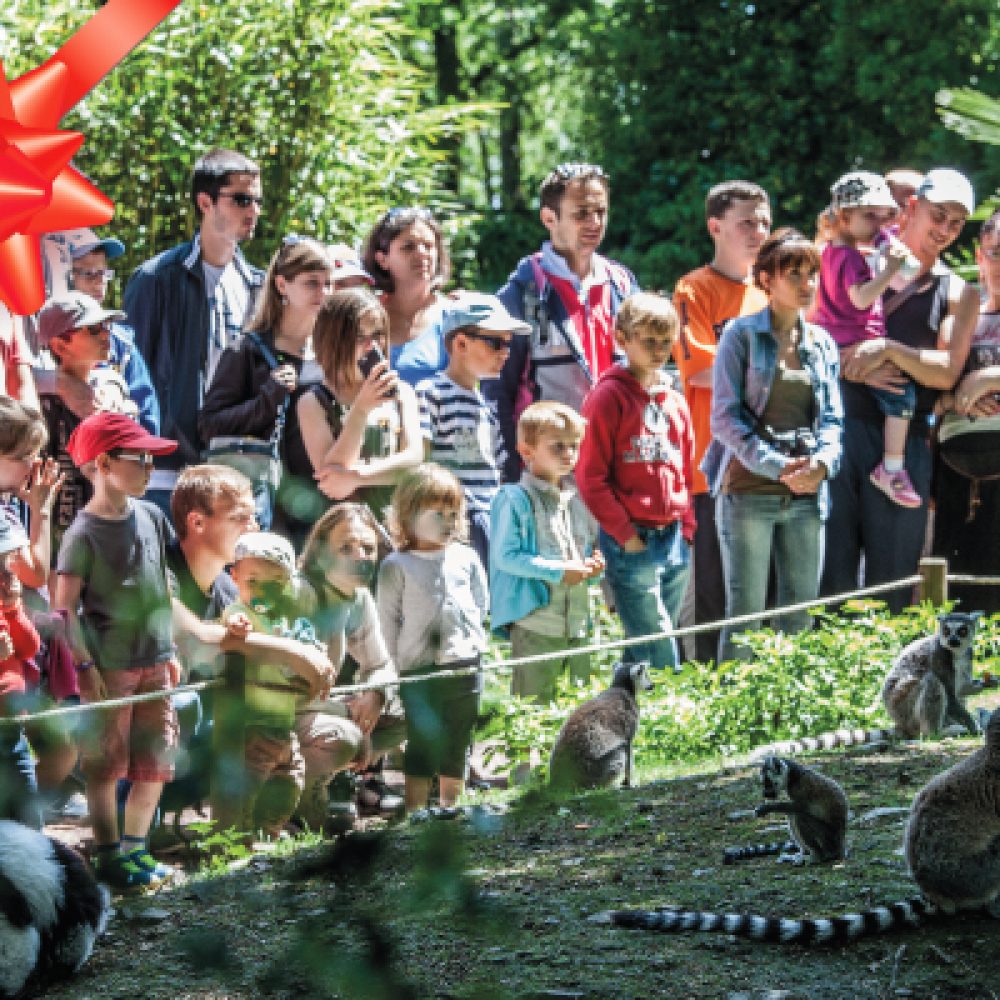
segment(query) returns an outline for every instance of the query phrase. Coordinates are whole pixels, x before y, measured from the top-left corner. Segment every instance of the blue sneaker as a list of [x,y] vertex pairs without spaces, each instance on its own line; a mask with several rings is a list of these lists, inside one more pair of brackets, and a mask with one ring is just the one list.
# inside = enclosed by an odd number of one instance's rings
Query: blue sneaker
[[152,876],[154,880],[153,884],[159,884],[172,878],[177,873],[175,868],[158,861],[144,847],[136,849],[124,856],[127,860]]
[[98,859],[94,864],[97,880],[118,891],[135,891],[153,887],[162,883],[163,879],[156,876],[154,872],[138,865],[130,855],[119,854],[106,859]]

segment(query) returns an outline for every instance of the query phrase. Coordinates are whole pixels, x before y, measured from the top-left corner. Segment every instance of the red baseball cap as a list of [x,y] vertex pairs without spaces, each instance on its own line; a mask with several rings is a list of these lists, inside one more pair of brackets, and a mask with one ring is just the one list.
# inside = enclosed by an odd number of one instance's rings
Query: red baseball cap
[[74,429],[67,443],[67,450],[74,463],[79,467],[114,449],[126,448],[150,452],[154,455],[164,455],[175,452],[179,442],[150,434],[134,420],[122,414],[109,412],[100,412],[87,417]]

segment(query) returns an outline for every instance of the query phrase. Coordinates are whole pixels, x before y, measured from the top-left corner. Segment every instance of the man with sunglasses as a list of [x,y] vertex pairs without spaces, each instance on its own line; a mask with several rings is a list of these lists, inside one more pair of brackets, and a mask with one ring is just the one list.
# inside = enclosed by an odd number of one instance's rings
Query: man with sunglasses
[[92,410],[112,411],[134,416],[137,409],[120,374],[107,366],[112,347],[112,322],[125,319],[124,312],[105,309],[94,299],[80,291],[71,291],[49,298],[38,315],[38,338],[40,347],[48,349],[56,365],[56,376],[50,389],[44,382],[40,389],[40,404],[48,430],[48,442],[43,453],[57,462],[64,479],[53,509],[53,551],[57,551],[59,542],[77,513],[89,500],[92,494],[91,483],[74,464],[68,452],[68,442],[74,430],[89,413],[76,411],[62,389],[67,384],[82,384],[92,395]]
[[198,159],[194,167],[190,195],[200,224],[194,238],[145,262],[133,274],[125,290],[124,305],[136,332],[136,344],[148,363],[160,403],[163,432],[180,443],[177,451],[155,470],[146,497],[169,514],[169,496],[181,468],[199,461],[201,449],[196,420],[220,354],[238,339],[263,284],[263,272],[247,263],[238,245],[252,236],[263,206],[259,166],[235,150],[215,149]]
[[562,402],[578,412],[588,391],[615,360],[614,319],[623,300],[639,288],[631,271],[597,253],[606,231],[609,207],[609,178],[599,166],[583,163],[568,163],[557,166],[544,180],[540,189],[540,219],[550,236],[539,251],[521,260],[497,295],[509,313],[531,325],[531,336],[516,339],[498,380],[484,385],[483,392],[496,406],[507,457],[503,472],[506,481],[517,482],[521,463],[516,448],[516,422],[521,411],[532,402],[543,399]]

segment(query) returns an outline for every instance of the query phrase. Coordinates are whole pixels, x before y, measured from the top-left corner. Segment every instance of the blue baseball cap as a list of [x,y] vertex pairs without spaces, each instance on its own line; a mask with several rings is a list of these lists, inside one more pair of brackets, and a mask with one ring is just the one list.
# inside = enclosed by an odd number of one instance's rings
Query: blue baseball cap
[[471,327],[490,332],[509,332],[513,334],[530,334],[531,326],[510,314],[496,296],[473,292],[462,291],[445,301],[442,317],[441,330],[442,336],[462,327]]
[[125,245],[117,238],[111,237],[102,239],[96,238],[96,234],[91,234],[92,238],[69,244],[69,249],[72,260],[76,260],[89,253],[98,250],[103,250],[109,261],[122,256],[125,252]]

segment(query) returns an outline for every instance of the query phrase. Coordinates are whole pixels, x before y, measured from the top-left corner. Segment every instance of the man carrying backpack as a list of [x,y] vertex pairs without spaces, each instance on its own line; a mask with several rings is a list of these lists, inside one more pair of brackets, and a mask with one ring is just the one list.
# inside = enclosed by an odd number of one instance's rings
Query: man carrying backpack
[[598,165],[569,163],[557,166],[544,180],[540,189],[540,219],[550,235],[540,251],[522,259],[498,294],[508,312],[532,325],[531,336],[515,338],[499,379],[482,385],[483,394],[496,405],[508,461],[502,473],[505,481],[516,482],[521,474],[515,431],[518,415],[531,403],[540,399],[559,401],[579,411],[585,396],[598,378],[615,361],[614,320],[622,301],[640,288],[630,270],[596,253],[608,226],[609,178]]

